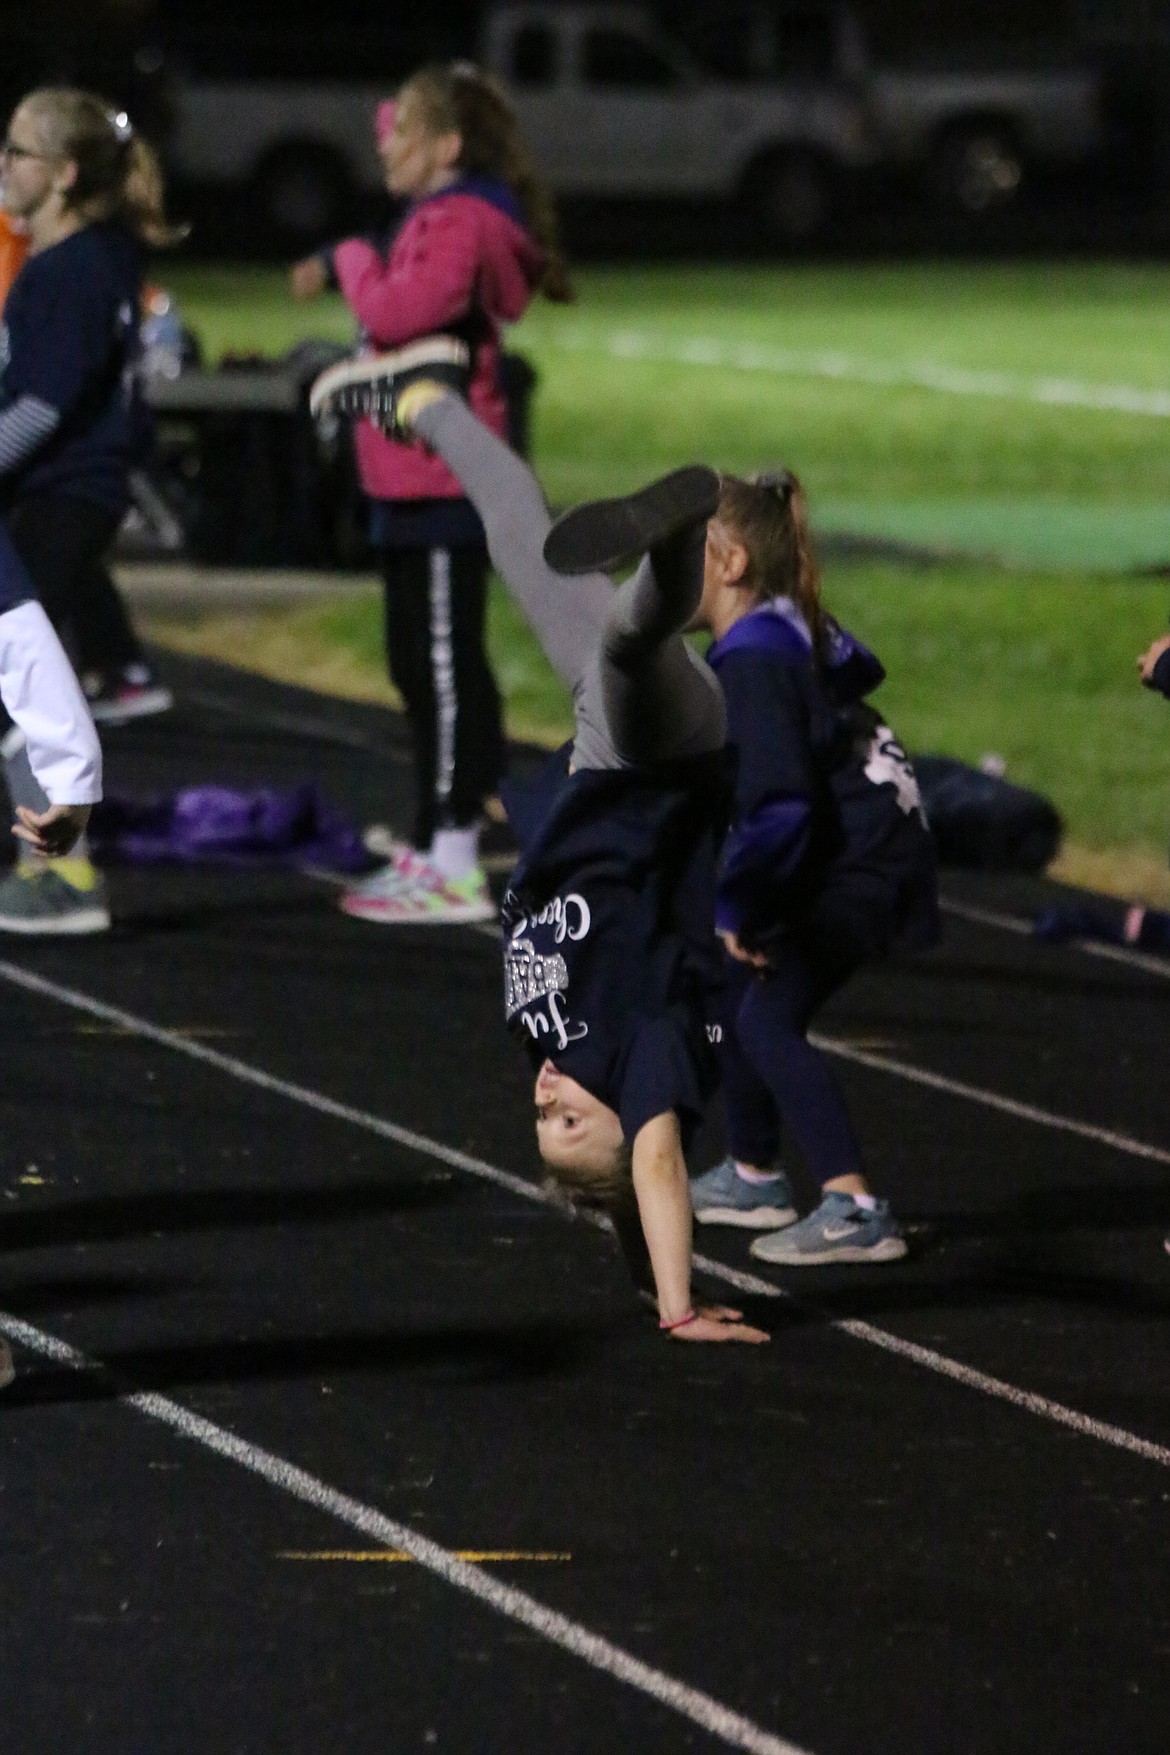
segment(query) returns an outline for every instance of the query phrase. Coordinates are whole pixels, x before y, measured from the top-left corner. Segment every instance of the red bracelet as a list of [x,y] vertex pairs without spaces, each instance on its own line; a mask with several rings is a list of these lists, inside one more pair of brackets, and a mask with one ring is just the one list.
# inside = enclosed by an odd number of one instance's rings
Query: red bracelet
[[673,1321],[660,1321],[659,1326],[660,1331],[670,1332],[688,1325],[697,1319],[697,1312],[693,1307],[682,1317]]

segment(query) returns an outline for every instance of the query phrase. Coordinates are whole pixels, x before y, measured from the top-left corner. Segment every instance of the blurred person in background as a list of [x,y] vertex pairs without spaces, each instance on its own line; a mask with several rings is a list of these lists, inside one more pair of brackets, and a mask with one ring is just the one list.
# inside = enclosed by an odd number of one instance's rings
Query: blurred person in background
[[[1033,930],[1035,936],[1048,943],[1059,943],[1078,938],[1107,943],[1134,950],[1149,951],[1162,956],[1170,955],[1170,912],[1138,903],[1122,909],[1104,899],[1057,905],[1045,909],[1034,919]],[[1141,685],[1170,698],[1170,637],[1169,633],[1158,637],[1136,660]],[[1170,1254],[1170,1236],[1163,1241]]]
[[[136,367],[144,245],[173,243],[180,234],[166,222],[158,163],[127,117],[90,92],[45,87],[27,95],[14,111],[0,155],[3,209],[28,232],[29,253],[8,291],[0,348],[0,503],[11,538],[52,621],[77,656],[94,717],[116,722],[171,705],[149,670],[105,561],[129,501],[129,471],[144,451],[150,428],[140,397]],[[51,861],[23,845],[17,870],[0,885],[0,930],[24,933],[73,933],[103,930],[110,924],[103,880],[93,867],[83,838],[69,858]],[[45,806],[19,727],[12,727],[0,744],[13,803],[36,810]]]
[[[388,190],[408,205],[385,250],[364,239],[352,238],[296,265],[290,275],[295,296],[308,299],[335,281],[360,324],[366,352],[393,349],[439,331],[457,337],[472,350],[470,401],[476,416],[497,436],[507,433],[507,407],[500,381],[501,326],[519,318],[537,291],[562,302],[573,296],[558,245],[554,208],[533,167],[509,102],[497,82],[467,63],[420,70],[377,113],[376,132]],[[384,584],[386,646],[390,676],[403,698],[415,753],[415,810],[409,843],[391,847],[389,863],[345,892],[340,906],[353,917],[384,924],[486,920],[496,914],[478,854],[485,800],[495,793],[505,762],[500,697],[485,649],[488,558],[482,522],[456,478],[438,456],[387,436],[365,418],[356,429],[357,458]]]

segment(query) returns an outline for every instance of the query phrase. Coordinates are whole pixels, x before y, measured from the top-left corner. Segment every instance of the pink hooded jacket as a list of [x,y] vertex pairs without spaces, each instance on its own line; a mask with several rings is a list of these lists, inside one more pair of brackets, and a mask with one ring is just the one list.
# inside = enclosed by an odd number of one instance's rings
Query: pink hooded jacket
[[[515,196],[506,185],[487,178],[467,178],[412,205],[385,258],[367,241],[354,238],[334,247],[332,264],[343,295],[360,322],[371,351],[386,351],[435,332],[454,333],[469,341],[473,349],[469,402],[477,417],[502,437],[506,432],[506,405],[498,384],[501,323],[518,319],[532,298],[544,267],[544,253],[523,226]],[[392,442],[365,420],[356,429],[356,450],[363,489],[371,498],[397,500],[463,497],[462,485],[440,460],[423,446]]]

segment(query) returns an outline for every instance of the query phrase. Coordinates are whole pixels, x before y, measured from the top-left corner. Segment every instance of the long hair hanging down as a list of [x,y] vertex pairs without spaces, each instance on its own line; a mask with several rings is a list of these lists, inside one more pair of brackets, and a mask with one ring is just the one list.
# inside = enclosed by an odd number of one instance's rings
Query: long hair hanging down
[[809,531],[807,501],[801,483],[792,471],[784,469],[746,479],[729,475],[723,476],[717,518],[735,532],[748,554],[748,566],[743,583],[761,601],[774,597],[786,597],[799,609],[812,637],[814,654],[823,656],[826,633],[826,618],[821,599],[821,576]]
[[510,100],[499,80],[467,61],[424,68],[410,78],[399,92],[399,100],[411,95],[419,103],[428,129],[436,133],[458,131],[462,141],[458,167],[465,172],[493,176],[510,185],[518,198],[526,226],[546,255],[540,290],[554,302],[572,302],[574,294],[559,239],[559,229],[553,199],[535,167]]
[[42,87],[30,93],[21,101],[47,153],[76,164],[77,178],[67,195],[67,207],[86,223],[117,219],[147,243],[158,246],[172,245],[186,236],[187,227],[172,226],[166,218],[163,177],[156,153],[136,132],[128,117],[95,94],[66,87]]

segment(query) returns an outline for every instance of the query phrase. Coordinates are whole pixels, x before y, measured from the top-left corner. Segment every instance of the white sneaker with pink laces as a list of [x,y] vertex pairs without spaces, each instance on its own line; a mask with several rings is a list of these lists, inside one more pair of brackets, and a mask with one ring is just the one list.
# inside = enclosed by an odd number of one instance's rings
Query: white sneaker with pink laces
[[448,879],[418,852],[404,848],[387,865],[344,891],[339,904],[343,912],[355,918],[388,925],[459,924],[495,920],[497,911],[484,874],[478,867],[464,879]]

